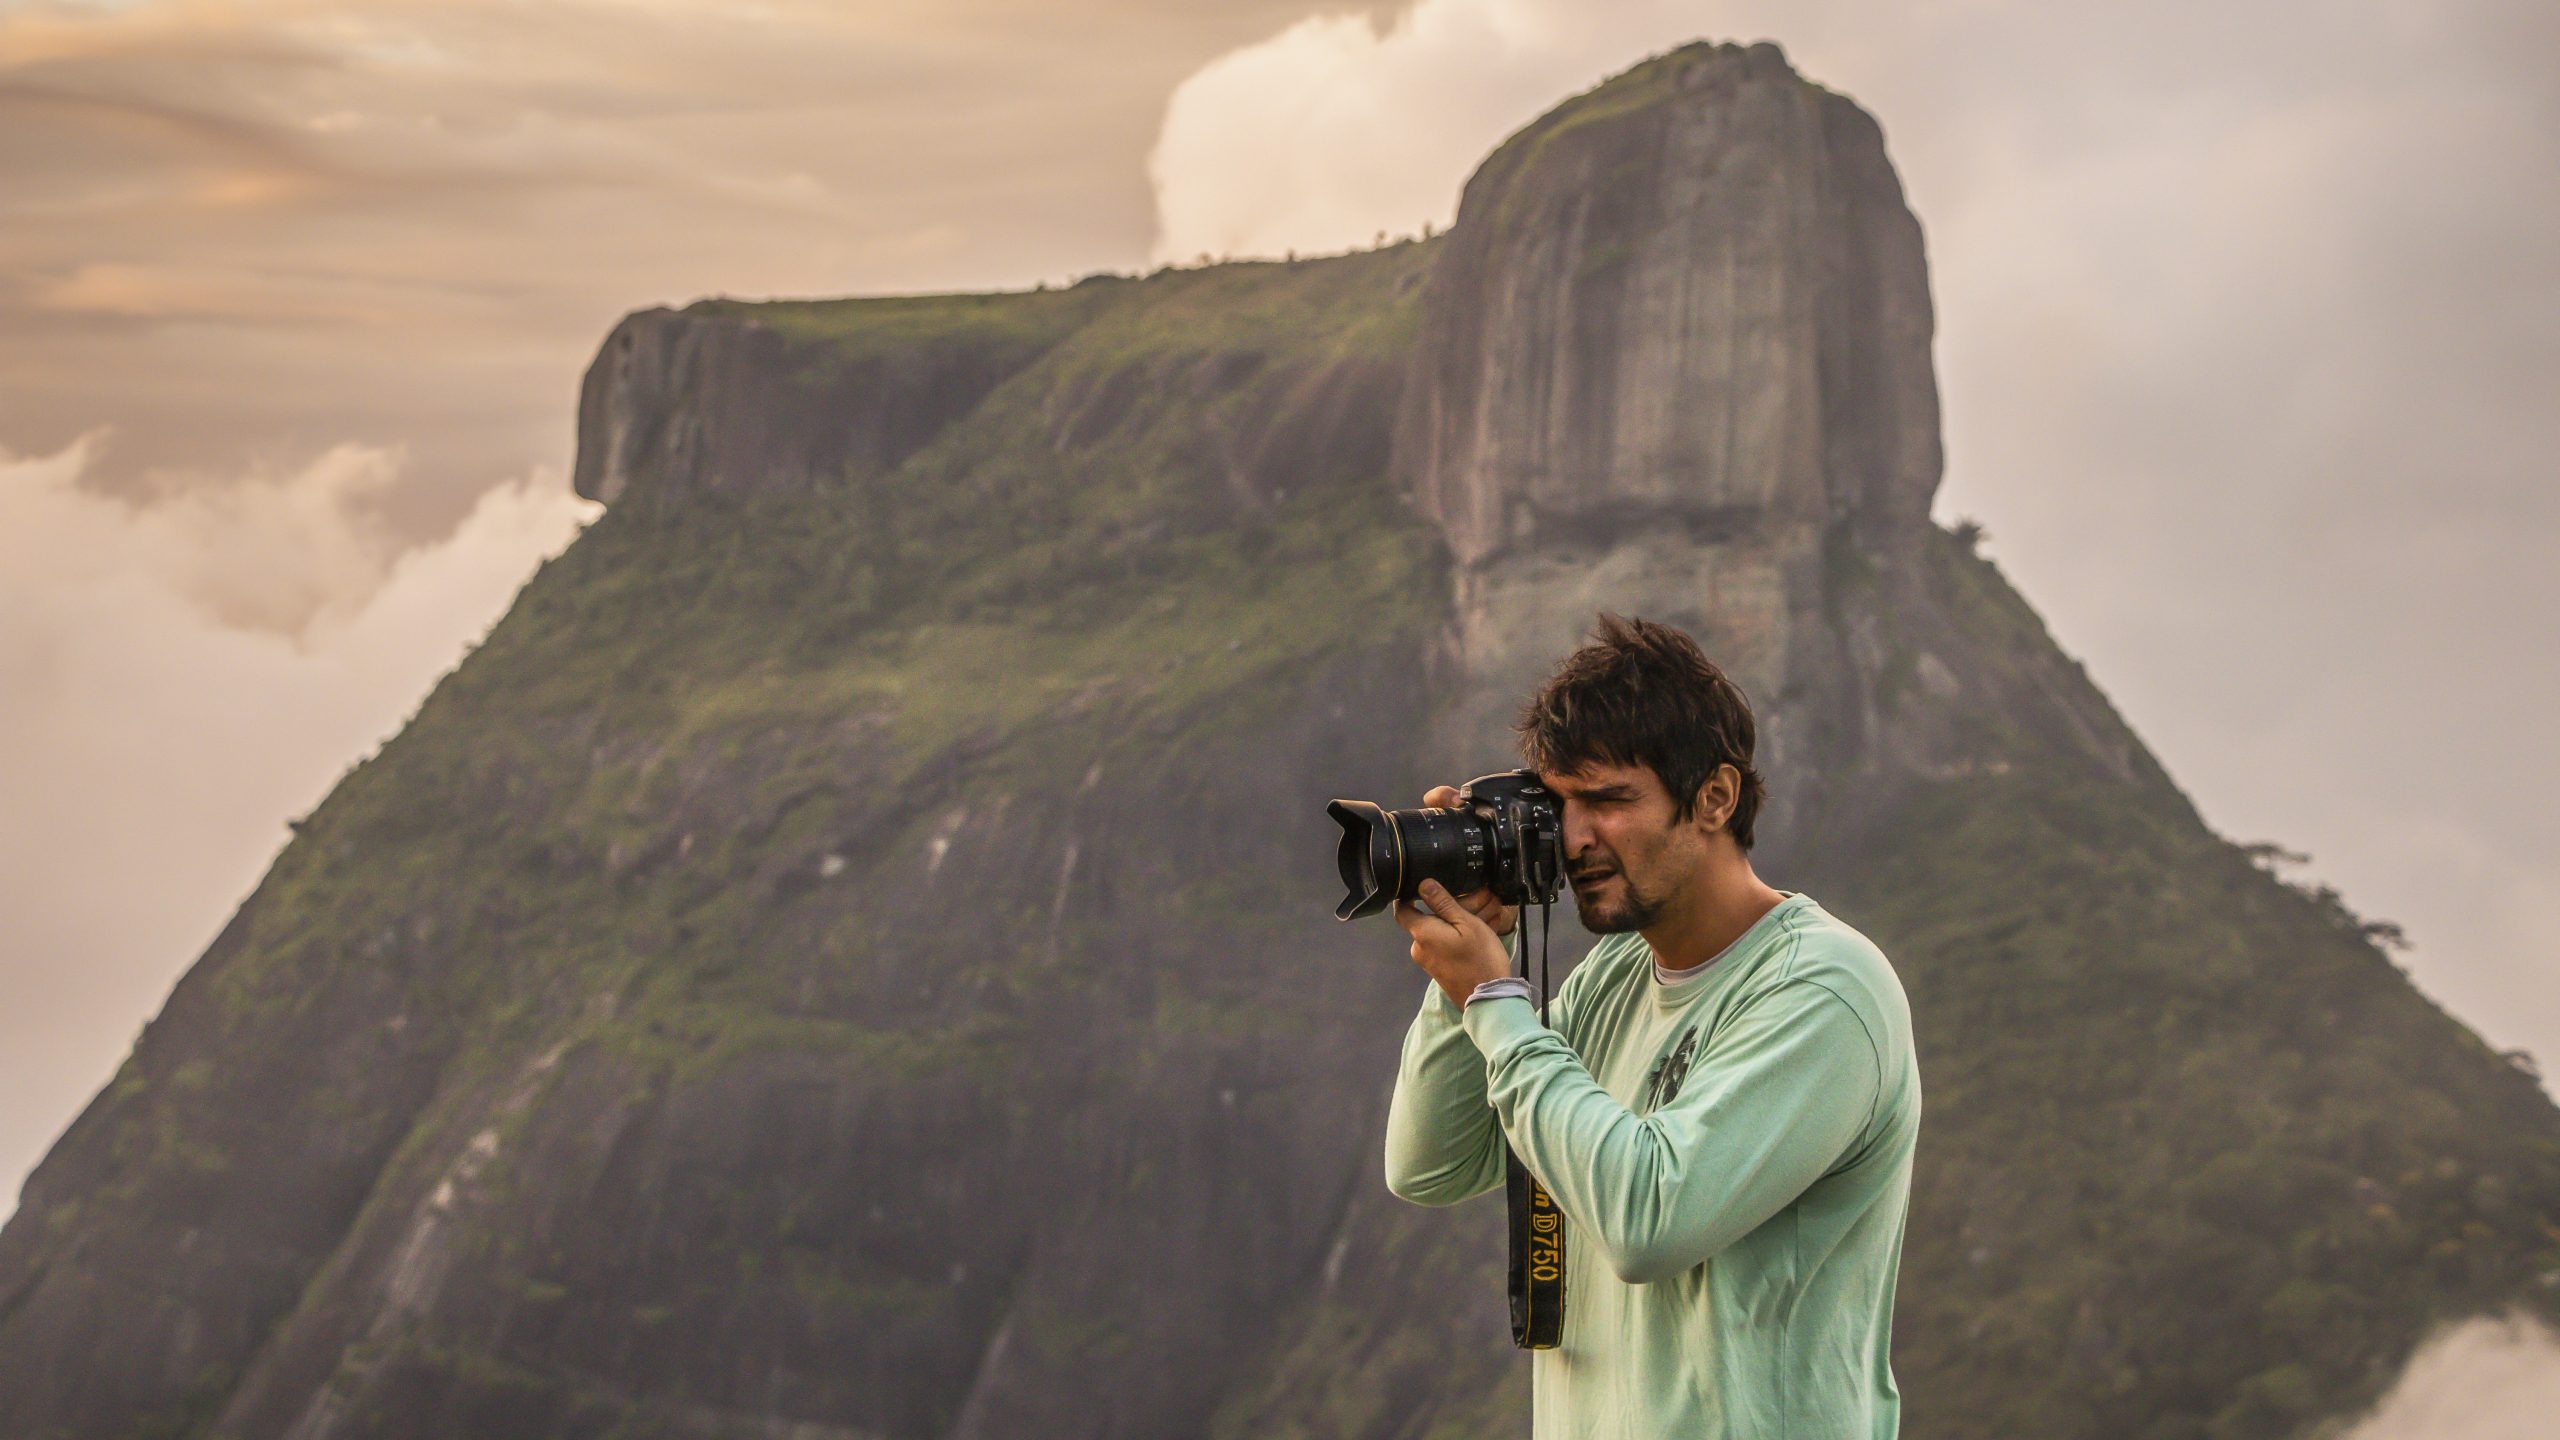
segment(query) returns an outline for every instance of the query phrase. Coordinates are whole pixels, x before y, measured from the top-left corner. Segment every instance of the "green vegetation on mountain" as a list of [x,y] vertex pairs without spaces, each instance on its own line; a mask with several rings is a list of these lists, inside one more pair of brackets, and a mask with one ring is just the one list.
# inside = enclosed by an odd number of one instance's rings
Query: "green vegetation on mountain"
[[[2108,1435],[2150,1440],[2233,1440],[2293,1433],[2376,1400],[2433,1326],[2521,1301],[2560,1323],[2560,1129],[2538,1084],[2421,995],[2333,893],[2275,879],[2242,847],[2210,833],[2173,788],[2106,781],[2060,759],[1992,744],[2009,762],[1920,789],[1850,866],[1825,867],[1829,902],[1887,947],[1911,992],[1927,1090],[1926,1155],[1916,1182],[1897,1341],[1918,1434],[1967,1436]],[[1930,551],[1934,586],[1986,633],[2023,649],[2033,617],[1988,561],[1946,535]]]

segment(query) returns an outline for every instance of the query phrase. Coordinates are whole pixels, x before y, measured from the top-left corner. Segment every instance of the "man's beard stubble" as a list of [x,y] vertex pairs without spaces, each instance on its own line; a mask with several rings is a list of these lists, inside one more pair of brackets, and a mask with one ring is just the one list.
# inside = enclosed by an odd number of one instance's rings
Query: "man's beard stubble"
[[1587,933],[1602,935],[1641,930],[1659,918],[1663,902],[1661,898],[1642,895],[1622,869],[1614,871],[1611,878],[1616,881],[1616,893],[1596,908],[1587,891],[1578,886],[1574,888],[1577,918]]

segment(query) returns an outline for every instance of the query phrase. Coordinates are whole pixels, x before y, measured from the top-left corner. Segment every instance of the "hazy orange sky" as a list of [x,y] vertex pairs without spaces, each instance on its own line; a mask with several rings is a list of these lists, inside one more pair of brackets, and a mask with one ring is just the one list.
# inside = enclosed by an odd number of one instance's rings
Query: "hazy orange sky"
[[2302,849],[2357,910],[2407,926],[2412,973],[2495,1043],[2560,1058],[2560,769],[2548,756],[2560,611],[2560,7],[2509,0],[2050,6],[2011,0],[1694,4],[1457,0],[1350,7],[1283,0],[915,3],[0,1],[0,754],[0,1209],[331,782],[390,732],[587,514],[565,483],[578,374],[619,314],[691,298],[1017,288],[1207,253],[1326,252],[1449,222],[1466,171],[1505,134],[1569,93],[1687,38],[1765,39],[1878,115],[1931,249],[1950,463],[1937,514],[1980,518],[1997,558],[2223,833]]

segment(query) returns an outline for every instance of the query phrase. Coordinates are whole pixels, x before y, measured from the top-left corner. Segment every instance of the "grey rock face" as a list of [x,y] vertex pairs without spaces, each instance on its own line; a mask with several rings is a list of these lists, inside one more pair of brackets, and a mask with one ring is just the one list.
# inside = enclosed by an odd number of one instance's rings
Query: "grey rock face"
[[1404,419],[1417,500],[1443,524],[1457,559],[1468,565],[1568,538],[1597,542],[1662,529],[1704,540],[1856,517],[1883,526],[1923,522],[1940,473],[1937,398],[1928,354],[1932,321],[1920,236],[1872,120],[1848,100],[1798,78],[1773,45],[1683,48],[1553,111],[1505,143],[1472,177],[1431,287],[1431,317]]
[[[1942,465],[1922,240],[1872,119],[1850,101],[1797,77],[1774,46],[1684,46],[1554,110],[1507,141],[1471,178],[1427,297],[1428,317],[1400,421],[1400,462],[1419,508],[1439,523],[1459,568],[1448,649],[1452,696],[1435,744],[1452,765],[1503,742],[1512,710],[1603,607],[1688,629],[1752,696],[1762,724],[1759,766],[1773,777],[1769,831],[1807,839],[1825,830],[1823,792],[1878,794],[1852,777],[1888,763],[1872,689],[1889,652],[1878,594],[1844,595],[1846,573],[1909,575]],[[1906,718],[1891,742],[1906,770],[1944,747],[1944,716]]]
[[671,503],[701,492],[807,493],[823,485],[868,481],[894,468],[1045,349],[1048,337],[945,335],[857,354],[805,334],[793,335],[735,309],[673,311],[660,307],[628,315],[610,334],[581,383],[575,493],[608,504]]

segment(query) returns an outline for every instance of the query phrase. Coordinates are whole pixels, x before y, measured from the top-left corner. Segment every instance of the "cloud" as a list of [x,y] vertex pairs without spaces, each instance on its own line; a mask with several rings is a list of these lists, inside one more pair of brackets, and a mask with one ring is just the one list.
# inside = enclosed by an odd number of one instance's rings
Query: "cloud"
[[1278,257],[1287,251],[1326,252],[1450,223],[1464,177],[1505,134],[1644,54],[1694,37],[1696,7],[1642,0],[1602,10],[1544,0],[1421,0],[1383,25],[1361,15],[1319,15],[1213,60],[1175,88],[1148,165],[1158,209],[1157,260],[1186,262],[1198,255]]
[[298,469],[136,503],[82,487],[105,439],[93,433],[49,456],[0,456],[0,732],[0,752],[21,758],[0,782],[0,913],[10,916],[11,943],[0,956],[0,1094],[0,1172],[14,1184],[127,1051],[141,1021],[249,891],[286,838],[284,819],[308,810],[352,763],[395,732],[429,687],[503,611],[540,559],[561,549],[597,508],[573,496],[561,474],[544,468],[487,490],[449,537],[403,549],[390,543],[373,505],[400,477],[396,448],[337,445]]
[[2445,1327],[2416,1353],[2400,1381],[2374,1412],[2349,1431],[2343,1440],[2539,1440],[2550,1433],[2551,1417],[2560,1406],[2560,1335],[2529,1316],[2520,1314],[2497,1318],[2478,1317]]
[[409,458],[387,512],[404,539],[448,532],[490,476],[541,463],[565,467],[579,372],[619,315],[711,294],[804,296],[1022,287],[1135,263],[1149,234],[1140,159],[1169,86],[1208,56],[1329,0],[1103,0],[1068,11],[1027,0],[954,0],[928,8],[771,0],[744,7],[661,0],[264,0],[158,0],[123,6],[0,3],[0,436],[49,451],[110,422],[118,437],[89,473],[93,487],[141,494],[172,466],[234,474],[268,451],[354,431],[401,440]]
[[380,502],[396,485],[402,458],[398,449],[342,443],[292,473],[255,473],[227,486],[197,485],[148,503],[103,498],[41,477],[80,474],[92,464],[105,432],[92,432],[46,464],[27,467],[33,483],[11,502],[29,536],[43,535],[42,544],[21,540],[19,583],[58,591],[120,572],[147,574],[212,620],[235,629],[272,631],[299,640],[323,621],[343,621],[369,604],[388,580],[402,547],[381,518]]

